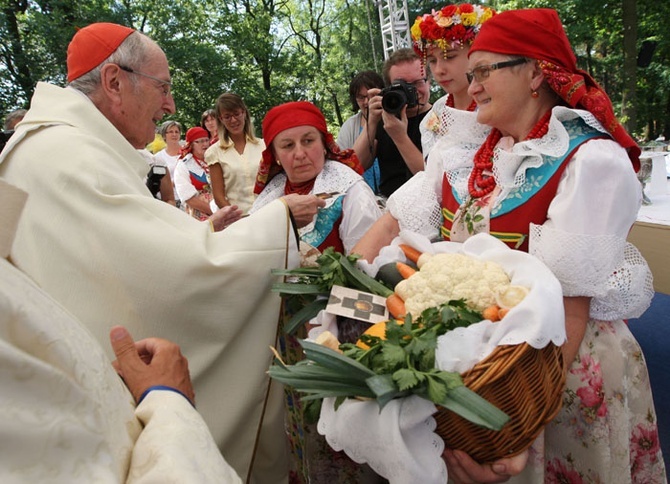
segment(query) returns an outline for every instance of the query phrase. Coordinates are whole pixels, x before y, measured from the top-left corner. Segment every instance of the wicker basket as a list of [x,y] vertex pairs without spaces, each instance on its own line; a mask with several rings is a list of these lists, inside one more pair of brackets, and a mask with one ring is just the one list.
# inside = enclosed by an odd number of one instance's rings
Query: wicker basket
[[509,346],[499,346],[484,360],[462,375],[465,385],[509,415],[511,420],[499,431],[491,431],[471,423],[445,408],[441,408],[436,415],[437,432],[443,439],[448,448],[463,450],[480,463],[485,463],[519,454],[530,446],[543,428],[559,412],[562,402],[561,397],[565,380],[563,360],[560,347],[550,344],[539,351],[527,344]]

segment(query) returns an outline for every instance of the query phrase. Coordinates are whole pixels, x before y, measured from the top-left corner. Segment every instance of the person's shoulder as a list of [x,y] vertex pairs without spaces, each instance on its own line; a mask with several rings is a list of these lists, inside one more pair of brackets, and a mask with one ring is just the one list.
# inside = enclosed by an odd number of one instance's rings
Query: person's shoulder
[[362,115],[361,111],[358,111],[358,112],[346,119],[342,125],[341,129],[343,129],[352,125],[359,121]]
[[205,152],[205,157],[206,159],[213,156],[217,156],[219,153],[223,151],[221,147],[220,148],[220,144],[217,140],[217,142],[209,146]]
[[327,159],[324,165],[322,172],[325,175],[336,176],[342,180],[359,180],[364,181],[363,177],[359,174],[353,169],[345,164],[345,163],[333,160]]

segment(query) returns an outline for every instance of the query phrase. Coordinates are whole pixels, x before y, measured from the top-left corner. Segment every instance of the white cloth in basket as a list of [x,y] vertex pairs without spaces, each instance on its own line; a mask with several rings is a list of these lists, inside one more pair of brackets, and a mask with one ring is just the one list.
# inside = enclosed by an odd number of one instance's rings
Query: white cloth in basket
[[437,411],[433,403],[417,396],[411,396],[406,398],[392,400],[381,411],[376,401],[347,400],[335,412],[334,407],[334,398],[325,399],[323,403],[318,428],[319,433],[325,436],[330,446],[337,451],[344,450],[351,459],[359,463],[366,463],[376,472],[387,479],[393,484],[445,484],[447,480],[447,468],[441,457],[444,448],[444,441],[433,431],[436,427],[435,419],[431,415]]
[[[428,239],[416,233],[402,231],[390,246],[384,248],[372,264],[360,261],[358,266],[373,276],[384,263],[405,259],[398,245],[405,242],[423,252],[458,252],[478,258],[499,263],[510,276],[512,284],[529,287],[530,291],[524,300],[509,312],[502,321],[495,323],[485,321],[449,332],[439,338],[436,353],[436,364],[440,369],[462,373],[486,357],[499,345],[528,344],[539,349],[551,342],[560,346],[566,339],[562,293],[560,283],[543,263],[529,254],[511,249],[487,233],[475,235],[463,243],[447,242],[430,243]],[[317,428],[335,450],[344,450],[355,462],[366,462],[379,474],[394,484],[419,482],[429,484],[446,482],[446,467],[441,457],[442,449],[436,442],[443,442],[432,430],[436,424],[432,415],[437,409],[431,402],[414,396],[392,401],[380,413],[376,402],[347,401],[335,412],[331,401],[325,400]]]

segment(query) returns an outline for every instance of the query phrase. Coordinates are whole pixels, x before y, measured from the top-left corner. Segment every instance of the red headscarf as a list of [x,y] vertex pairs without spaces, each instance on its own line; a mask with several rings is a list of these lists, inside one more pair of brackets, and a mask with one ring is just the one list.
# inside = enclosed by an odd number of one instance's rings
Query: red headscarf
[[475,51],[485,51],[510,55],[522,56],[538,60],[550,88],[555,92],[570,106],[591,112],[619,144],[626,149],[635,169],[639,169],[640,148],[619,122],[614,114],[612,103],[606,93],[588,73],[577,68],[575,55],[556,11],[552,9],[522,9],[502,12],[485,22],[470,48],[469,55]]
[[270,180],[284,169],[277,164],[271,145],[275,137],[284,130],[299,126],[312,126],[316,128],[324,135],[327,158],[342,162],[360,174],[364,173],[362,167],[353,150],[347,150],[341,151],[335,142],[333,137],[328,131],[325,117],[315,105],[306,101],[298,101],[283,104],[272,108],[266,115],[262,123],[263,137],[266,147],[262,154],[262,158],[257,175],[254,193],[259,194]]
[[114,52],[127,37],[135,31],[134,29],[111,23],[95,23],[78,30],[73,37],[68,47],[67,54],[67,81],[71,82],[94,69]]
[[201,127],[198,126],[190,128],[186,133],[185,138],[186,144],[181,150],[180,158],[184,158],[187,154],[192,152],[192,142],[198,139],[205,138],[209,138],[209,132],[205,129]]

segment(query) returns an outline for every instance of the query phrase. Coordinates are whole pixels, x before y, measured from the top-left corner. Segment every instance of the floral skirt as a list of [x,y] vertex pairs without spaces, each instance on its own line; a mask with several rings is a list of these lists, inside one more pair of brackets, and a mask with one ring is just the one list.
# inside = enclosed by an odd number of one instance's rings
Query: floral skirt
[[[187,210],[190,215],[195,218],[201,221],[205,221],[209,219],[209,215],[197,209],[191,207],[187,205]],[[203,190],[196,196],[200,199],[208,204],[213,200],[213,194],[208,190]]]
[[568,371],[562,409],[531,448],[529,463],[524,473],[509,482],[542,483],[590,483],[615,484],[634,483],[655,484],[668,482],[659,441],[656,416],[646,364],[639,345],[623,321],[605,322],[591,320],[588,326],[577,356]]

